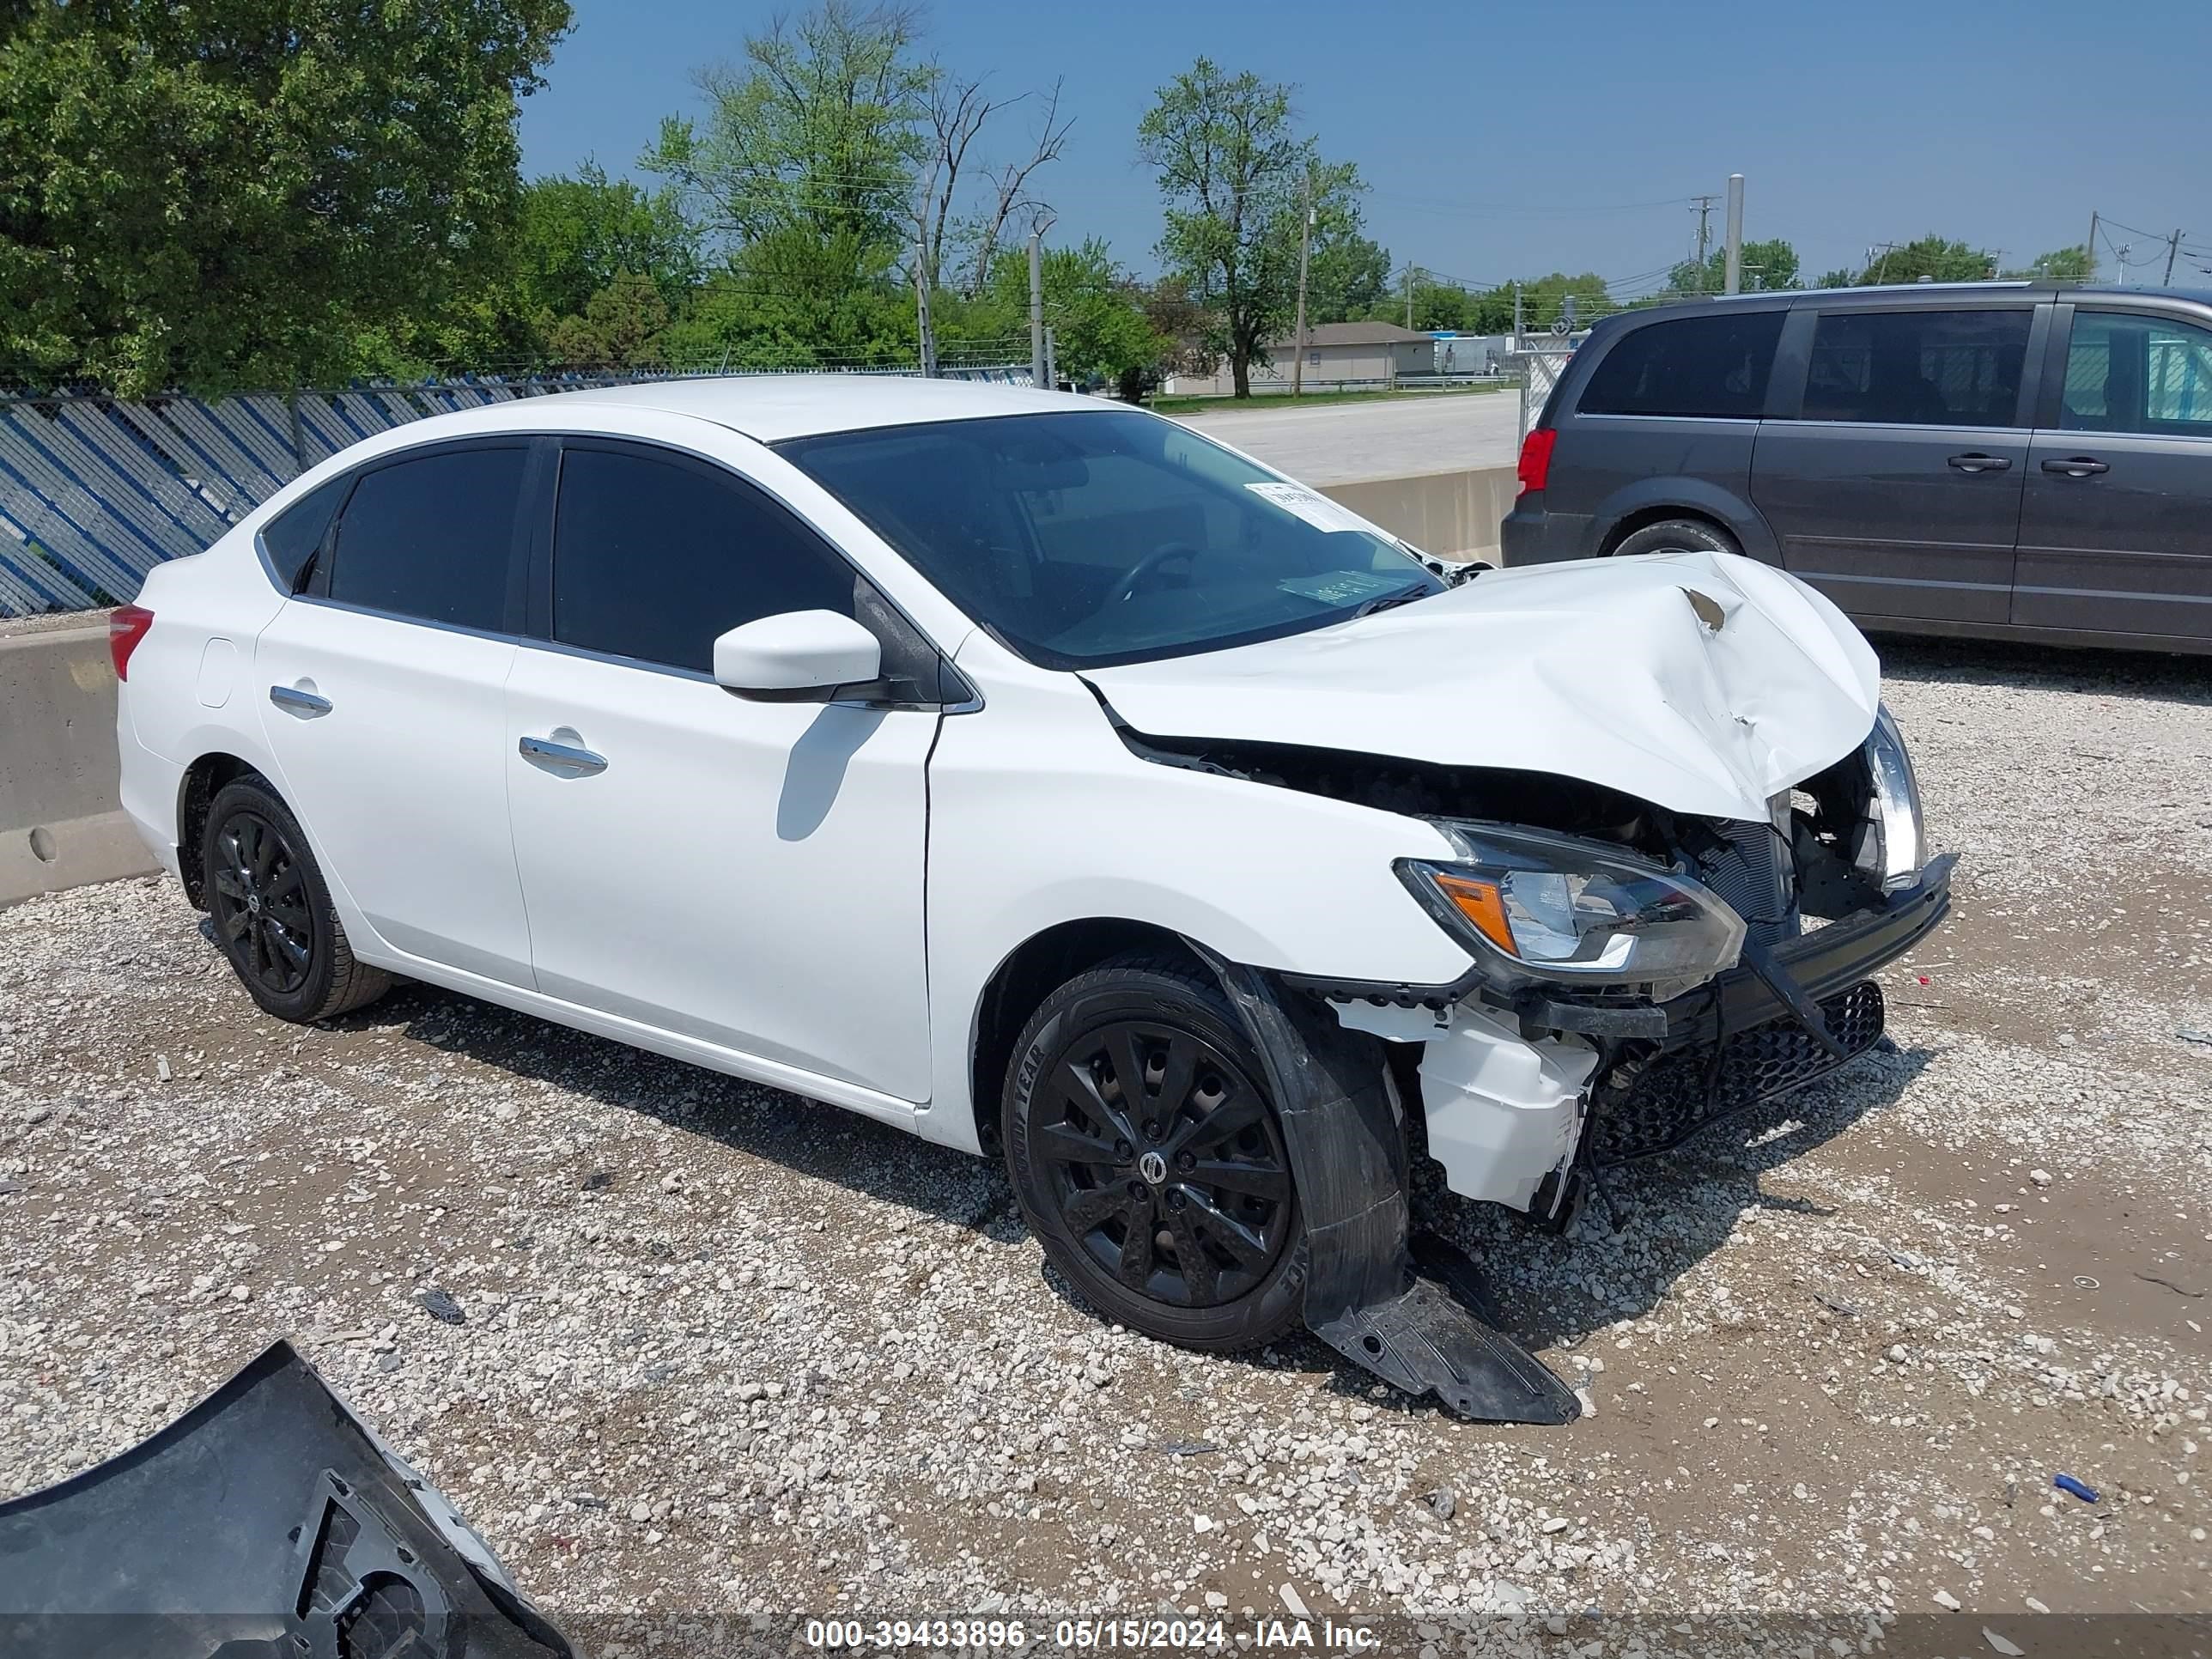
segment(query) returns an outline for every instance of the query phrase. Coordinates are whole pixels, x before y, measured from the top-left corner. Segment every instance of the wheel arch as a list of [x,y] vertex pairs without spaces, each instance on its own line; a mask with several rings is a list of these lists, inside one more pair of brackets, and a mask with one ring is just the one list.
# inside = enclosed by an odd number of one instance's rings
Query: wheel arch
[[1058,922],[1030,936],[1008,953],[986,981],[975,1009],[969,1045],[969,1097],[977,1144],[988,1154],[996,1151],[1003,1085],[1021,1030],[1048,995],[1072,978],[1112,958],[1138,950],[1152,950],[1182,958],[1209,978],[1216,976],[1205,955],[1182,934],[1158,924],[1115,917],[1089,917]]
[[1691,477],[1640,481],[1607,501],[1593,516],[1592,524],[1603,526],[1591,550],[1598,556],[1609,556],[1620,542],[1643,527],[1673,519],[1692,519],[1709,523],[1733,538],[1748,556],[1776,565],[1781,562],[1779,544],[1757,507],[1732,490]]
[[176,818],[179,875],[188,900],[197,909],[206,910],[207,903],[198,849],[205,830],[210,805],[219,790],[240,777],[267,777],[257,764],[228,751],[210,750],[188,764],[179,784]]

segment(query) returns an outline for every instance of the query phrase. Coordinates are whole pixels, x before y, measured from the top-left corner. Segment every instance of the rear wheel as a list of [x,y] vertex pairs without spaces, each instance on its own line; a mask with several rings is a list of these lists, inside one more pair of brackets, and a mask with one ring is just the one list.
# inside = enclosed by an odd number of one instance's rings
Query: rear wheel
[[1055,1267],[1110,1318],[1158,1339],[1222,1352],[1262,1343],[1297,1325],[1302,1315],[1305,1256],[1303,1223],[1282,1132],[1258,1057],[1216,984],[1180,963],[1146,955],[1116,959],[1060,987],[1030,1018],[1017,1045],[1002,1111],[1009,1173],[1025,1217]]
[[390,975],[356,961],[304,834],[289,808],[261,779],[248,775],[223,787],[210,803],[201,848],[204,886],[216,939],[245,988],[264,1011],[286,1020],[306,1022],[330,1018],[370,1003],[391,987]]
[[1614,556],[1685,550],[1705,550],[1740,555],[1743,548],[1730,533],[1709,521],[1687,518],[1670,520],[1642,526],[1621,539],[1609,552]]

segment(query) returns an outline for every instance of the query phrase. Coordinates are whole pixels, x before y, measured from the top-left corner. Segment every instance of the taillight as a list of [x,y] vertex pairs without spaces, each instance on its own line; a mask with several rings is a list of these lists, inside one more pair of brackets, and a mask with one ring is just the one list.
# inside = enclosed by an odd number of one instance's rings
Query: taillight
[[1518,457],[1516,473],[1522,492],[1541,492],[1546,489],[1550,465],[1557,435],[1556,428],[1536,428],[1528,432],[1524,438]]
[[134,605],[125,605],[112,611],[109,620],[109,642],[113,666],[118,680],[127,680],[129,662],[135,650],[149,629],[155,619],[153,611]]

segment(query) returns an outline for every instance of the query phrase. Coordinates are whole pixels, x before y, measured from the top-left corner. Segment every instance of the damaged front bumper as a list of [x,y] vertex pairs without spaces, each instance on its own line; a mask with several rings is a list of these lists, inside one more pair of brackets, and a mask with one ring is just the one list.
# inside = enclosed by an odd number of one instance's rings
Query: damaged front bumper
[[58,1485],[0,1504],[0,1650],[14,1659],[348,1659],[362,1655],[447,1659],[574,1659],[571,1645],[522,1598],[487,1546],[439,1493],[386,1447],[286,1343],[278,1340],[184,1417],[111,1460]]
[[1884,1006],[1873,974],[1917,944],[1948,914],[1953,857],[1931,861],[1912,884],[1867,908],[1765,949],[1748,948],[1744,963],[1668,1000],[1543,987],[1501,994],[1479,969],[1441,987],[1297,978],[1288,982],[1328,1001],[1345,1026],[1423,1047],[1419,1073],[1429,1146],[1455,1192],[1564,1223],[1594,1171],[1667,1151],[1718,1121],[1812,1082],[1871,1048],[1883,1034]]
[[1881,993],[1869,975],[1922,939],[1948,912],[1952,858],[1942,858],[1882,902],[1769,948],[1753,947],[1745,964],[1666,1002],[1528,994],[1505,1004],[1479,974],[1455,985],[1420,987],[1272,975],[1215,959],[1212,964],[1267,1068],[1307,1216],[1307,1323],[1345,1356],[1410,1394],[1433,1392],[1454,1412],[1480,1419],[1557,1425],[1578,1414],[1573,1392],[1492,1324],[1468,1264],[1440,1242],[1411,1237],[1406,1140],[1370,1050],[1356,1049],[1358,1034],[1422,1044],[1419,1106],[1430,1148],[1455,1191],[1565,1222],[1606,1167],[1666,1150],[1725,1117],[1813,1081],[1871,1048],[1883,1033]]

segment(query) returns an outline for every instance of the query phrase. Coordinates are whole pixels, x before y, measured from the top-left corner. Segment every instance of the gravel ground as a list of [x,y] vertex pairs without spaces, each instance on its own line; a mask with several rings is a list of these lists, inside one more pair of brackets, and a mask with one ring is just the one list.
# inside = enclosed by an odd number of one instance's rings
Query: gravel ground
[[[528,1593],[561,1620],[730,1609],[919,1617],[1003,1610],[1393,1617],[1409,1651],[1468,1613],[1506,1613],[1516,1642],[1635,1630],[1628,1652],[1680,1616],[1812,1609],[1877,1635],[1892,1618],[1964,1607],[1975,1651],[2057,1652],[2033,1613],[2204,1613],[2212,1604],[2207,1457],[2212,1244],[2212,668],[1893,644],[1887,693],[1916,750],[1936,846],[1963,855],[1957,916],[1920,954],[1886,972],[1895,1042],[1780,1110],[1615,1182],[1620,1231],[1587,1219],[1570,1240],[1432,1194],[1433,1216],[1490,1267],[1513,1329],[1582,1389],[1595,1414],[1561,1430],[1473,1426],[1371,1386],[1309,1338],[1241,1358],[1199,1358],[1105,1327],[1045,1269],[995,1169],[846,1115],[418,987],[324,1029],[284,1027],[251,1007],[171,883],[134,881],[37,900],[0,915],[0,1493],[43,1486],[146,1436],[277,1335],[286,1335],[486,1533]],[[434,1289],[456,1299],[465,1322],[441,1323],[420,1303]],[[2094,1505],[2052,1489],[2061,1470],[2100,1491]]]

